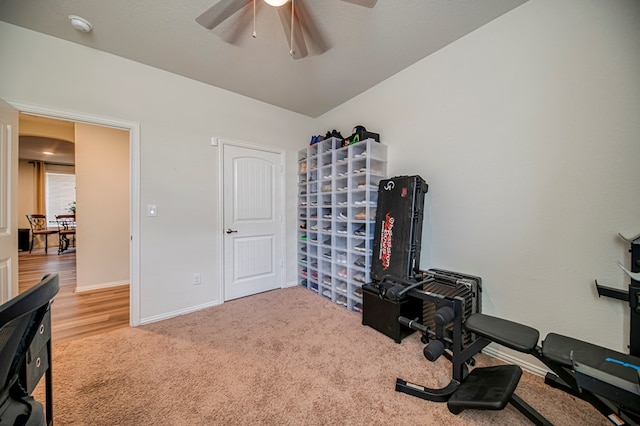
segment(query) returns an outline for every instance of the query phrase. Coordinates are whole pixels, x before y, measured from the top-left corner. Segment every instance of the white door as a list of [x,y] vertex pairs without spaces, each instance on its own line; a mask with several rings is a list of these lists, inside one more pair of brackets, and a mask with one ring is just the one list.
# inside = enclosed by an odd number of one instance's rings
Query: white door
[[224,280],[224,301],[226,301],[282,287],[284,277],[283,186],[283,167],[282,154],[229,144],[222,144],[223,154],[223,196]]
[[17,217],[18,145],[18,111],[0,98],[0,304],[19,294],[18,293]]

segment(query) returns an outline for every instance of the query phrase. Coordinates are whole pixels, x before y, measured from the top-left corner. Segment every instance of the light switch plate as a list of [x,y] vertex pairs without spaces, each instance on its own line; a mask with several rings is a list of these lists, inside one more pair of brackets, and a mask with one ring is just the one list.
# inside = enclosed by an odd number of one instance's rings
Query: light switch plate
[[157,209],[157,205],[153,204],[149,204],[148,207],[148,211],[147,215],[150,217],[156,217],[158,212]]

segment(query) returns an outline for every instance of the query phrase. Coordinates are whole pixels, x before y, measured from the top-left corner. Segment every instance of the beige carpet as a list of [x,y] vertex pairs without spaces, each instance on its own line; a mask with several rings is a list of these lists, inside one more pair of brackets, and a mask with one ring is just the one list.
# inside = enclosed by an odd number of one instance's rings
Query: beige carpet
[[[445,404],[425,401],[393,391],[397,377],[427,386],[445,386],[450,378],[450,364],[443,358],[432,364],[423,358],[419,337],[415,334],[398,344],[372,329],[361,325],[361,317],[305,289],[291,287],[225,303],[221,306],[137,328],[123,329],[66,343],[53,344],[54,412],[56,425],[427,425],[522,425],[529,424],[512,406],[500,412],[466,411],[457,416],[450,414]],[[605,419],[586,403],[544,385],[541,378],[525,373],[517,393],[557,425],[607,425]],[[480,354],[477,364],[486,365],[493,360]]]

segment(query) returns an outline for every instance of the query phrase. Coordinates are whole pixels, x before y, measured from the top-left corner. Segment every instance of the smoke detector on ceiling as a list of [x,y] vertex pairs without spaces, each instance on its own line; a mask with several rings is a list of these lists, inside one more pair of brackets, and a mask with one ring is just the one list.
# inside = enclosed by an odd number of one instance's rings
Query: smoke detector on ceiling
[[91,23],[85,19],[79,16],[73,15],[69,15],[68,18],[71,24],[76,30],[87,33],[91,31],[93,27]]

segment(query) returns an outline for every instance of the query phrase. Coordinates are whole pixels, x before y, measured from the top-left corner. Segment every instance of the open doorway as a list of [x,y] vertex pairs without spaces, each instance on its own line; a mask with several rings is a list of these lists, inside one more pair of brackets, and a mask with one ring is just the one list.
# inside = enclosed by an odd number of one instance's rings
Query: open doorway
[[[19,230],[29,226],[25,215],[33,213],[45,214],[51,231],[59,231],[55,218],[61,208],[75,213],[77,226],[74,244],[64,250],[57,249],[62,243],[59,232],[52,232],[46,245],[41,237],[35,239],[33,250],[29,238],[29,251],[21,246],[18,265],[20,292],[36,283],[44,273],[59,272],[61,279],[61,290],[52,309],[54,337],[59,341],[97,333],[129,325],[130,263],[130,135],[128,130],[28,114],[20,114],[18,221]],[[61,182],[75,182],[75,192],[56,184]]]
[[[57,228],[56,216],[75,213],[76,188],[75,157],[75,126],[74,122],[24,114],[20,114],[19,118],[18,183],[18,209],[19,251],[47,250],[50,246],[55,253],[59,244],[60,235]],[[36,236],[26,215],[45,215],[45,220],[38,224],[47,228],[48,232]]]

